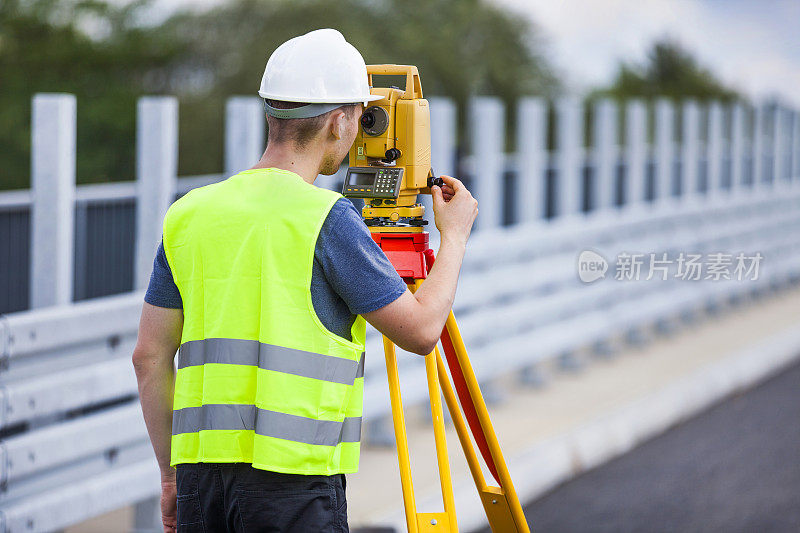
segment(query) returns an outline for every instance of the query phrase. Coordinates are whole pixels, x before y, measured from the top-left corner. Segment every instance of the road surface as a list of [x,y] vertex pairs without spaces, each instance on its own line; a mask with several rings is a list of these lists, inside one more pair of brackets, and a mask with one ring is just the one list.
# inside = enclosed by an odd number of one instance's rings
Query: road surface
[[619,458],[562,485],[526,507],[526,514],[534,533],[606,532],[800,532],[800,365],[795,365],[752,390],[729,399]]

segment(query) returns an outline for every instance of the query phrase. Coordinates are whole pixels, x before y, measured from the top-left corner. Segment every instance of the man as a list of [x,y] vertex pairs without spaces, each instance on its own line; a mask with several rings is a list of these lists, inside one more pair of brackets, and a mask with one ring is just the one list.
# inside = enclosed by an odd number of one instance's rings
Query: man
[[[369,94],[365,64],[360,54],[336,30],[324,29],[292,39],[278,47],[268,61],[259,94],[264,97],[270,131],[266,150],[257,165],[216,184],[194,190],[170,206],[142,313],[137,345],[133,356],[144,417],[162,474],[162,519],[165,532],[347,531],[344,473],[357,472],[363,392],[363,360],[365,320],[405,350],[425,355],[433,350],[452,304],[466,243],[477,212],[477,203],[459,180],[443,176],[444,186],[433,188],[434,215],[442,237],[438,257],[424,285],[413,295],[373,240],[354,206],[339,194],[312,186],[317,175],[335,173],[355,139],[364,105],[377,97]],[[177,375],[173,358],[179,347]]]

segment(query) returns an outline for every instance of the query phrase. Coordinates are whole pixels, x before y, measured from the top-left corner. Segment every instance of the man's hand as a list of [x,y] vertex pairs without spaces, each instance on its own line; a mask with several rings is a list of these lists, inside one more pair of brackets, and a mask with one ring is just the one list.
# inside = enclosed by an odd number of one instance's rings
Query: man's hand
[[477,202],[459,180],[448,176],[441,176],[444,182],[441,187],[431,187],[436,225],[442,237],[437,258],[427,278],[414,295],[409,290],[395,301],[379,309],[362,315],[368,322],[400,347],[412,352],[424,355],[431,352],[439,339],[446,319],[452,306],[459,272],[469,234],[477,213]]
[[160,503],[162,517],[163,533],[176,533],[177,529],[177,499],[176,482],[174,478],[161,481],[161,487],[162,493]]
[[443,239],[448,238],[465,245],[478,211],[477,202],[459,179],[443,175],[439,177],[445,182],[441,187],[435,186],[431,187],[435,220],[436,225],[440,232]]

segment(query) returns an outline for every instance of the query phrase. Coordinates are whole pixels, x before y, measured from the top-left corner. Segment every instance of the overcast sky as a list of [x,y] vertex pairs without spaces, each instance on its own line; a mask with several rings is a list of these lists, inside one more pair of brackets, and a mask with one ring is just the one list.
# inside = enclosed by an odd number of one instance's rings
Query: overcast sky
[[[535,22],[546,37],[548,55],[569,87],[578,92],[610,81],[620,60],[643,61],[650,44],[656,39],[666,35],[675,38],[696,55],[700,62],[723,80],[752,97],[778,94],[786,101],[800,107],[800,0],[488,0],[508,7]],[[203,7],[221,3],[225,0],[155,0],[156,9],[163,15],[179,7]]]
[[672,36],[694,53],[701,63],[723,80],[745,93],[755,97],[778,94],[788,102],[800,107],[800,0],[492,0],[498,4],[505,5],[536,22],[547,37],[549,56],[573,89],[580,90],[592,85],[606,83],[611,79],[620,60],[643,61],[652,40],[667,35]]

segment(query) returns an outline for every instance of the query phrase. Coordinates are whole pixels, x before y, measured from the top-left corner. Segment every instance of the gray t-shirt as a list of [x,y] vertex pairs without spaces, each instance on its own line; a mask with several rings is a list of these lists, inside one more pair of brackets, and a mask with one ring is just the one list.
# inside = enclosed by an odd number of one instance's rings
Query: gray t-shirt
[[[311,285],[312,304],[322,324],[334,333],[351,341],[350,330],[357,315],[377,310],[394,301],[405,292],[406,286],[384,253],[372,239],[357,210],[349,200],[340,197],[332,207],[319,233],[315,248]],[[162,242],[158,249],[145,299],[151,305],[169,308],[182,308],[182,300],[165,255]]]

